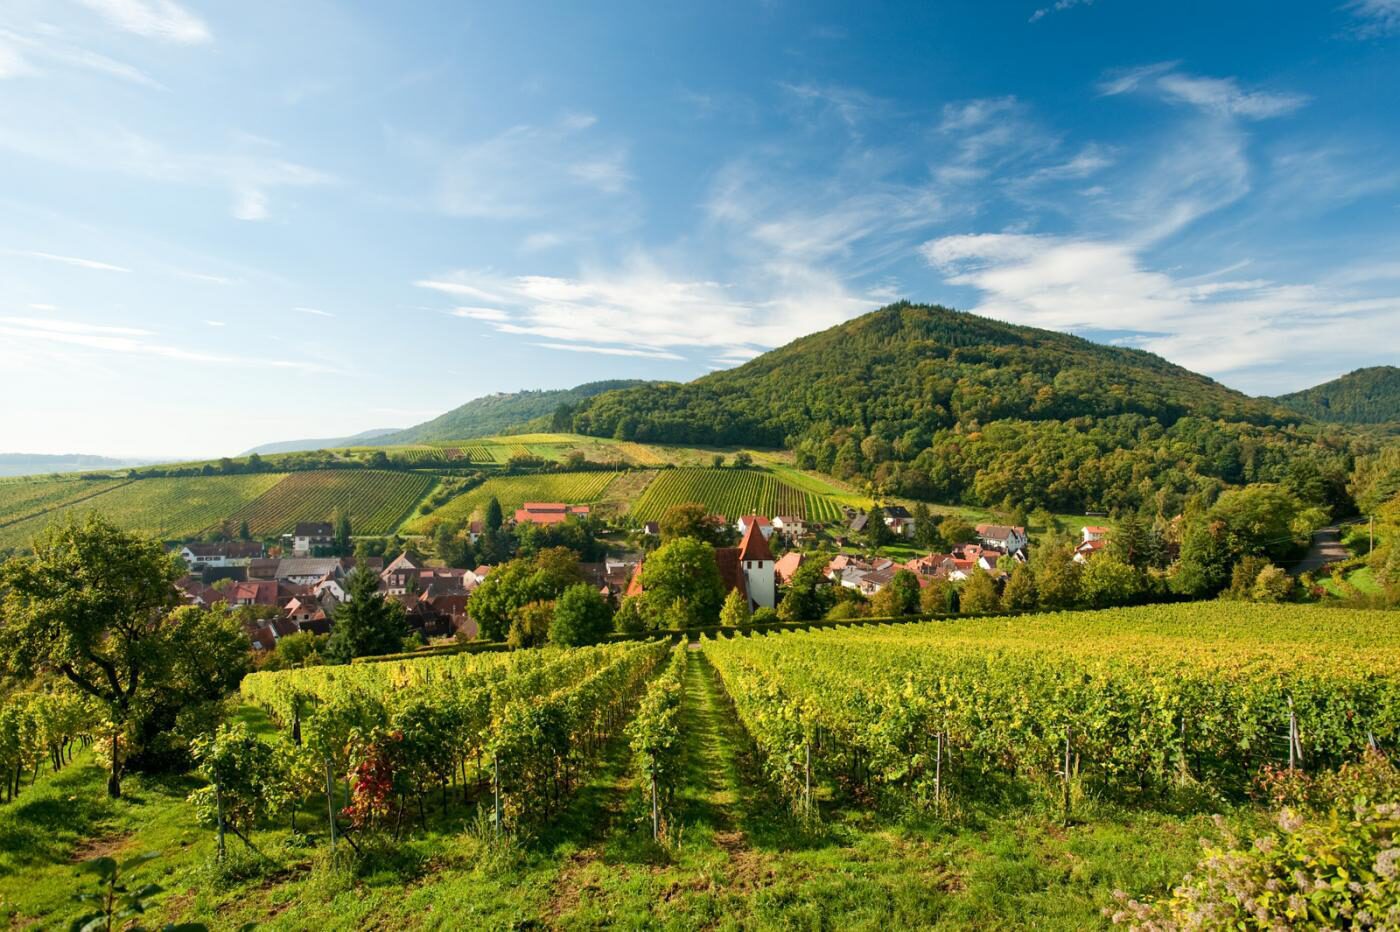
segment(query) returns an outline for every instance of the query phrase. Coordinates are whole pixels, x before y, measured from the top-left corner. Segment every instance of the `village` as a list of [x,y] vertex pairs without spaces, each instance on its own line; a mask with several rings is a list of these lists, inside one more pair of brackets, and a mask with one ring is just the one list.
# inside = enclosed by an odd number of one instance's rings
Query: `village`
[[[251,540],[187,541],[174,548],[189,570],[177,585],[187,604],[204,607],[221,604],[238,613],[254,651],[273,651],[281,639],[294,634],[328,635],[334,628],[338,608],[350,599],[350,574],[373,573],[382,596],[401,605],[409,629],[421,642],[478,640],[482,634],[468,607],[472,594],[492,573],[494,566],[453,567],[420,555],[411,544],[395,556],[333,555],[336,544],[334,524],[327,522],[300,522],[274,546]],[[714,557],[725,595],[738,590],[749,611],[775,610],[800,568],[819,562],[825,582],[863,598],[874,597],[891,585],[900,571],[911,573],[922,590],[940,581],[958,585],[980,570],[1000,587],[1014,566],[1027,563],[1031,546],[1025,526],[975,524],[976,540],[901,560],[879,555],[877,548],[861,547],[871,514],[851,510],[844,525],[826,529],[791,515],[708,516],[712,534],[737,539],[737,545],[713,547]],[[616,542],[602,559],[577,563],[580,574],[615,611],[623,599],[642,595],[646,551],[656,546],[662,532],[658,522],[645,522],[628,535],[611,534]],[[528,502],[505,521],[507,530],[533,525],[550,529],[570,522],[597,527],[600,523],[586,504]],[[902,505],[888,505],[876,512],[894,542],[911,542],[916,532],[915,518]],[[1108,527],[1085,526],[1073,559],[1081,564],[1104,548]],[[482,520],[475,520],[466,528],[474,545],[487,531]]]

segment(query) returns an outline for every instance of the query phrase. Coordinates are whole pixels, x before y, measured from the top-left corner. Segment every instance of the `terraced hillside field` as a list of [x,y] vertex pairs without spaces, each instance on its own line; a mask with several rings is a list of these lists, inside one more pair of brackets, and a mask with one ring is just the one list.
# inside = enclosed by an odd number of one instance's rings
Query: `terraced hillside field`
[[353,533],[357,535],[379,535],[394,532],[437,481],[433,476],[415,473],[368,470],[327,470],[291,474],[258,497],[230,514],[229,518],[235,525],[246,520],[254,536],[268,536],[289,533],[298,521],[330,521],[337,509],[348,510]]
[[154,478],[115,483],[111,489],[91,497],[84,497],[0,529],[0,547],[24,546],[51,523],[68,513],[98,512],[124,528],[169,539],[193,536],[218,523],[282,482],[284,474],[269,473],[248,475]]
[[440,521],[463,523],[471,520],[493,497],[497,498],[507,516],[526,501],[562,502],[573,504],[590,504],[598,501],[607,487],[620,474],[613,472],[579,472],[490,478],[482,484],[454,498],[429,514],[416,516],[403,527],[409,533],[427,533]]
[[127,480],[87,480],[67,478],[25,478],[0,482],[0,528],[8,526],[82,500],[94,497],[124,484]]
[[658,520],[671,506],[688,502],[698,502],[714,513],[732,518],[747,514],[776,515],[794,515],[812,521],[835,521],[841,518],[839,503],[818,492],[801,489],[780,480],[770,472],[750,469],[685,468],[660,472],[630,511],[640,521]]

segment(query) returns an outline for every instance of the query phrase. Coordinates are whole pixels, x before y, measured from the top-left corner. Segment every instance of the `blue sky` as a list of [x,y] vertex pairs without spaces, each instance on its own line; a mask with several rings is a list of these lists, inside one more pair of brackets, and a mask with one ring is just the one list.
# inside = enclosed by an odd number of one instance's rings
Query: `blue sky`
[[1400,353],[1400,0],[1304,3],[1050,0],[866,4],[794,2],[406,4],[182,0],[8,0],[0,10],[0,449],[186,457],[233,453],[260,442],[414,423],[480,394],[625,376],[688,379],[902,297],[1143,347],[1251,393],[1286,392]]

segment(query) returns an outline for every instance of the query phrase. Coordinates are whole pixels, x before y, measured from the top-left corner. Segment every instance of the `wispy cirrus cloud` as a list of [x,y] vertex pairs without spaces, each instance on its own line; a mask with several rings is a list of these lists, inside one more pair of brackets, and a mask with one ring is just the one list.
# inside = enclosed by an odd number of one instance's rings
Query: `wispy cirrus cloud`
[[41,126],[52,125],[31,119],[31,111],[8,111],[0,100],[0,148],[77,171],[112,173],[163,183],[196,187],[209,186],[227,188],[232,196],[231,213],[236,219],[261,220],[271,215],[268,191],[333,185],[339,180],[331,175],[267,152],[265,145],[237,138],[224,150],[185,153],[120,124],[76,118],[64,124],[63,133],[46,132]]
[[1310,98],[1298,93],[1244,89],[1234,77],[1219,78],[1186,74],[1178,70],[1179,62],[1161,62],[1130,69],[1110,72],[1098,86],[1105,97],[1135,92],[1152,92],[1170,102],[1187,104],[1213,114],[1250,120],[1262,120],[1285,115],[1305,105]]
[[201,44],[212,40],[212,35],[207,25],[201,19],[171,0],[78,0],[81,4],[94,12],[119,29],[148,38],[180,44]]
[[1344,7],[1354,17],[1353,33],[1359,37],[1366,38],[1400,33],[1400,0],[1350,0]]
[[158,89],[164,86],[137,67],[64,41],[52,35],[40,38],[5,29],[0,29],[0,78],[43,75],[46,68],[77,69]]
[[1059,0],[1049,6],[1036,9],[1029,18],[1029,22],[1034,23],[1055,12],[1061,12],[1079,6],[1091,6],[1095,0]]
[[2,249],[0,253],[16,256],[54,262],[91,270],[125,273],[131,272],[130,268],[110,263],[86,258],[32,250]]
[[322,309],[303,306],[295,306],[292,310],[309,315],[323,317],[335,317],[333,313]]
[[95,324],[49,317],[43,318],[0,316],[0,332],[11,344],[10,348],[25,352],[26,347],[38,352],[47,346],[57,345],[98,351],[102,353],[157,358],[186,362],[214,364],[248,368],[297,369],[328,374],[339,371],[311,360],[283,360],[259,355],[241,356],[189,349],[151,339],[158,335],[149,329]]

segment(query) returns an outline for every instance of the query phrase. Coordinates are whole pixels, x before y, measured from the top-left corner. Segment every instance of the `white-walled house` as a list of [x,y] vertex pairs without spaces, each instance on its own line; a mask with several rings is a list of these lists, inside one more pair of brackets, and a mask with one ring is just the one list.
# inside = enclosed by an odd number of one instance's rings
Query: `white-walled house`
[[1024,527],[987,524],[978,524],[976,530],[983,546],[994,548],[1009,554],[1018,552],[1024,549],[1028,543],[1028,536]]
[[751,527],[757,527],[765,540],[770,539],[775,529],[772,522],[766,517],[755,515],[749,515],[738,518],[736,526],[741,537],[746,537]]

